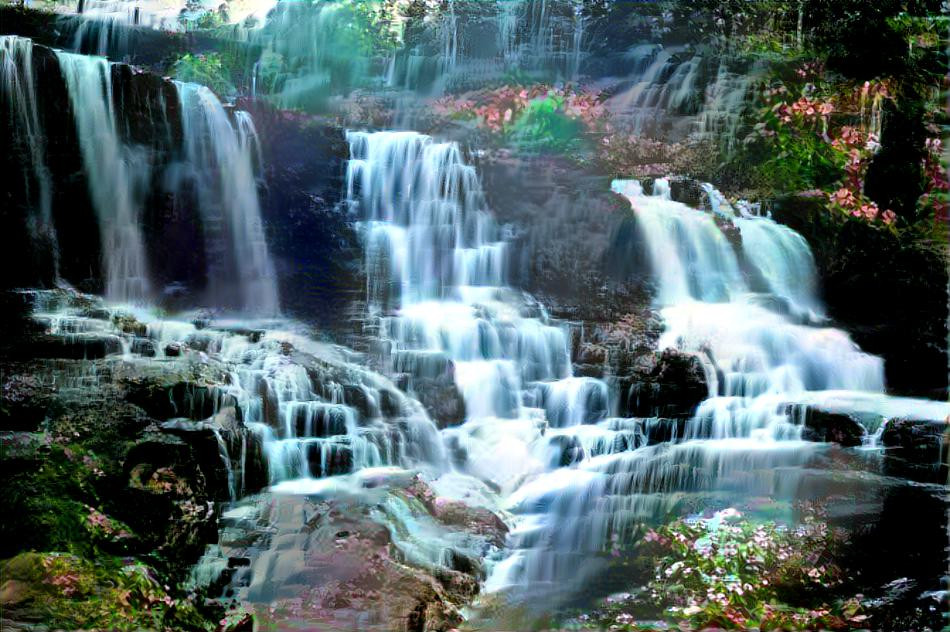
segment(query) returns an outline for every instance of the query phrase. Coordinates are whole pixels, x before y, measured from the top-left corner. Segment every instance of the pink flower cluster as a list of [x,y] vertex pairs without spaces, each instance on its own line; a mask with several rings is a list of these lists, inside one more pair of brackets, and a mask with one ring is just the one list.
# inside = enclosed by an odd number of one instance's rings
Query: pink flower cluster
[[535,84],[527,87],[521,87],[506,85],[499,88],[481,90],[465,94],[459,97],[447,96],[437,100],[433,105],[433,111],[442,116],[472,116],[478,119],[479,124],[483,125],[493,132],[501,132],[515,120],[534,100],[553,96],[562,99],[562,111],[566,116],[580,120],[593,129],[607,116],[598,92],[578,91],[571,87],[553,87],[547,84]]
[[950,194],[950,183],[946,165],[943,160],[943,144],[941,138],[928,138],[925,142],[925,154],[923,162],[924,173],[927,180],[926,190],[921,200],[921,204],[933,206],[936,221],[947,219],[950,214],[950,204],[948,204],[948,194]]
[[824,72],[824,62],[820,60],[813,61],[804,63],[800,68],[796,69],[796,75],[803,79],[820,77]]
[[828,195],[832,204],[845,210],[850,215],[857,218],[862,218],[868,221],[872,221],[879,219],[886,225],[892,225],[896,220],[896,214],[889,209],[882,212],[874,202],[870,202],[862,203],[859,197],[846,187],[842,187]]
[[811,99],[807,96],[803,96],[790,105],[784,102],[779,103],[775,107],[781,123],[791,123],[795,117],[816,121],[822,119],[827,119],[834,111],[834,104],[830,101],[822,101],[815,99]]

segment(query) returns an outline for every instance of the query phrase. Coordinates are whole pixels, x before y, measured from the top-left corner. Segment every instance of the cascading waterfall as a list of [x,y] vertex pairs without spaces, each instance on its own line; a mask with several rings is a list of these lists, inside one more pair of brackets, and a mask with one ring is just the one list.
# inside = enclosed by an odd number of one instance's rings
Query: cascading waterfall
[[742,233],[748,262],[787,305],[773,312],[774,303],[750,291],[734,247],[713,216],[671,200],[667,181],[657,180],[652,195],[645,195],[639,182],[616,181],[612,188],[630,199],[657,286],[656,301],[667,326],[659,347],[675,347],[705,356],[711,395],[681,427],[675,420],[602,419],[587,413],[582,424],[537,434],[525,426],[504,431],[482,423],[469,439],[468,454],[481,463],[483,478],[517,460],[521,478],[505,501],[516,519],[508,541],[509,555],[495,566],[486,583],[487,591],[513,591],[524,599],[543,596],[547,610],[561,597],[574,598],[596,580],[610,587],[611,555],[623,555],[624,547],[641,534],[644,526],[682,511],[692,497],[704,503],[728,503],[754,496],[794,499],[802,470],[826,446],[801,440],[804,413],[811,405],[835,411],[941,419],[950,412],[947,404],[884,396],[882,360],[861,352],[844,331],[808,325],[821,310],[814,292],[814,264],[806,243],[798,235],[766,218],[735,217],[730,206],[719,205],[720,222],[728,215]]
[[[347,197],[356,214],[364,218],[361,228],[367,248],[368,298],[379,336],[387,343],[393,371],[430,379],[449,370],[465,402],[466,418],[462,425],[442,431],[454,462],[454,472],[439,480],[448,494],[459,484],[459,475],[473,476],[510,495],[528,476],[546,471],[553,459],[544,434],[549,426],[567,434],[582,433],[586,423],[609,424],[607,384],[592,378],[573,377],[565,329],[554,323],[526,296],[504,286],[505,242],[487,209],[475,169],[465,164],[457,144],[440,142],[413,132],[350,132],[351,159],[347,171]],[[514,535],[517,561],[498,566],[511,581],[551,581],[555,575],[547,551],[528,550],[530,536]],[[538,530],[554,527],[534,524]]]
[[[477,78],[484,80],[503,77],[513,67],[547,79],[576,80],[580,74],[582,62],[585,56],[585,23],[579,9],[573,3],[554,0],[503,0],[492,5],[493,14],[490,20],[496,36],[490,41],[471,42],[465,38],[469,16],[450,2],[431,36],[433,41],[423,40],[398,52],[391,58],[386,81],[390,86],[439,94]],[[481,15],[476,18],[483,28],[486,19]]]
[[209,268],[208,274],[212,297],[216,299],[216,304],[228,304],[237,296],[238,306],[243,312],[275,317],[279,310],[275,268],[268,250],[262,222],[254,167],[257,138],[252,118],[245,112],[235,112],[233,122],[216,96],[205,87],[195,84],[177,83],[184,131],[186,159],[191,167],[188,174],[193,176],[204,227]]
[[46,141],[39,115],[35,82],[33,75],[33,44],[30,39],[14,36],[1,36],[0,41],[0,75],[2,103],[9,114],[11,127],[22,145],[28,148],[30,156],[30,165],[23,165],[26,189],[31,200],[31,213],[29,219],[29,228],[34,240],[46,239],[52,254],[54,277],[58,277],[58,251],[56,233],[52,218],[52,180],[46,164]]
[[74,116],[91,198],[98,216],[102,240],[107,298],[120,302],[141,302],[149,297],[150,289],[143,238],[141,234],[141,216],[151,168],[146,149],[126,144],[120,137],[113,100],[110,64],[103,58],[56,52],[65,79]]
[[[113,86],[113,64],[100,57],[53,51],[67,92],[78,141],[79,156],[100,233],[104,294],[109,301],[141,304],[157,298],[143,234],[144,209],[156,183],[164,182],[164,193],[193,205],[200,217],[209,287],[206,299],[214,304],[252,315],[271,317],[279,314],[276,272],[265,238],[257,187],[257,172],[263,161],[252,117],[242,110],[229,113],[210,89],[194,84],[174,83],[179,99],[178,120],[169,116],[163,91],[147,86],[147,98],[155,100],[149,119],[169,135],[145,146],[129,139],[135,134],[119,118]],[[32,43],[29,39],[3,36],[0,54],[3,104],[9,104],[11,129],[24,154],[24,198],[30,206],[27,225],[37,246],[50,252],[55,277],[59,253],[52,215],[52,181],[46,164],[44,131],[37,107],[37,83],[32,70]],[[172,132],[180,119],[182,147],[175,146]]]
[[656,302],[667,325],[659,346],[676,347],[706,356],[710,369],[711,397],[701,405],[690,427],[693,436],[781,438],[798,438],[801,427],[787,412],[788,406],[805,392],[842,390],[884,393],[882,359],[861,352],[844,331],[797,323],[793,314],[811,314],[818,307],[814,292],[814,264],[806,242],[799,235],[767,218],[738,217],[714,195],[714,212],[737,225],[749,263],[766,279],[770,292],[788,302],[789,316],[772,310],[747,287],[734,249],[711,216],[670,199],[669,186],[663,179],[654,182],[654,195],[646,196],[637,181],[614,181],[613,189],[628,198],[635,210],[637,225],[646,244],[657,285]]

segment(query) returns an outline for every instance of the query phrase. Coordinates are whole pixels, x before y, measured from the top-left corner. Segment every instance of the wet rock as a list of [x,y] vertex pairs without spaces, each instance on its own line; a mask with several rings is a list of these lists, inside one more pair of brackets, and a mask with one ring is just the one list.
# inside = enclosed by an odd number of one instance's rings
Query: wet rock
[[265,477],[266,464],[255,449],[250,449],[252,458],[248,459],[248,442],[254,443],[255,438],[237,418],[235,408],[227,407],[207,421],[194,421],[183,419],[167,421],[161,425],[162,432],[180,438],[191,447],[204,477],[209,495],[216,501],[226,501],[243,492],[241,482],[246,486],[249,477],[253,485],[248,491],[257,491],[261,485],[260,481]]
[[184,417],[194,420],[208,419],[225,408],[230,407],[239,410],[236,398],[227,392],[226,387],[210,384],[205,384],[188,381],[175,381],[176,373],[165,375],[156,375],[137,379],[133,378],[123,381],[126,391],[126,399],[144,409],[149,415],[158,419],[166,420],[178,417]]
[[[620,415],[630,417],[655,417],[686,418],[691,417],[699,403],[708,398],[708,385],[701,360],[695,355],[667,348],[656,357],[656,364],[647,372],[634,372],[618,377],[617,382],[621,392]],[[643,367],[649,368],[650,362]]]
[[147,326],[143,323],[137,320],[132,314],[120,313],[113,316],[113,324],[121,331],[125,333],[134,335],[138,337],[147,337]]
[[809,441],[836,443],[845,447],[861,446],[866,432],[864,427],[855,416],[847,414],[828,411],[810,406],[805,415],[802,439]]
[[112,311],[104,307],[90,307],[80,311],[80,315],[85,318],[109,321],[112,317]]
[[[302,496],[266,495],[248,499],[225,516],[241,513],[240,525],[227,532],[220,545],[221,571],[227,568],[226,560],[239,551],[247,566],[231,569],[233,580],[224,592],[250,604],[259,626],[276,622],[284,629],[298,625],[311,629],[355,629],[384,632],[395,630],[445,630],[462,622],[457,608],[477,592],[477,560],[459,550],[446,556],[447,566],[426,568],[404,548],[405,544],[394,540],[389,528],[374,517],[373,508],[390,494],[385,484],[352,498],[322,502]],[[204,564],[215,565],[211,559]]]
[[887,421],[881,436],[881,443],[887,448],[886,455],[891,458],[899,459],[913,465],[936,469],[947,463],[947,447],[950,443],[950,425],[945,421],[931,420],[927,421],[908,419],[893,419]]
[[52,335],[40,335],[31,340],[29,353],[32,357],[54,359],[89,360],[99,359],[110,355],[121,354],[123,350],[122,341],[118,336],[109,334],[67,334],[62,336]]
[[181,356],[183,347],[180,343],[173,342],[166,345],[164,349],[164,354],[168,357],[177,357]]
[[679,177],[674,177],[669,179],[670,191],[670,196],[672,200],[680,202],[692,208],[701,208],[705,205],[706,195],[700,182],[691,178]]
[[154,342],[147,338],[137,337],[133,339],[131,346],[131,352],[146,357],[156,357],[156,350]]
[[565,467],[581,461],[585,458],[585,452],[578,438],[572,435],[558,435],[551,437],[548,441],[548,447],[551,458],[549,462],[551,467]]
[[338,442],[317,442],[311,443],[307,446],[306,457],[310,474],[316,478],[345,474],[353,470],[354,459],[352,447],[343,441]]

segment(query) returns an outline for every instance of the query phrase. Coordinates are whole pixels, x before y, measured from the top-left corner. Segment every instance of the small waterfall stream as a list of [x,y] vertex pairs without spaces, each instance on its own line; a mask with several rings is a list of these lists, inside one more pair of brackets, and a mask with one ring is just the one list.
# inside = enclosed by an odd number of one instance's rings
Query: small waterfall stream
[[30,156],[30,165],[23,165],[26,188],[32,199],[32,212],[29,219],[31,232],[35,241],[46,240],[53,253],[52,265],[54,277],[58,277],[58,246],[52,214],[52,180],[46,162],[46,142],[39,116],[35,80],[33,74],[33,44],[30,39],[14,36],[0,36],[0,80],[2,101],[15,127],[17,140],[24,145]]
[[276,316],[279,310],[276,275],[265,238],[258,197],[255,164],[261,161],[253,120],[247,112],[236,111],[233,122],[219,101],[209,89],[196,84],[176,83],[181,104],[186,160],[190,165],[204,226],[209,264],[208,275],[214,304],[226,304],[230,297],[238,297],[238,308],[245,313],[253,313],[264,316]]

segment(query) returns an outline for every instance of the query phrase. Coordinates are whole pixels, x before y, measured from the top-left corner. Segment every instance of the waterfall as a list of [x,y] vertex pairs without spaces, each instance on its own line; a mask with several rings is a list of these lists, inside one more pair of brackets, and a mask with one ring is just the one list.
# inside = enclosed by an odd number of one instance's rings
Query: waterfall
[[[700,405],[686,433],[693,438],[751,438],[765,442],[800,438],[802,426],[795,407],[850,401],[862,412],[902,411],[911,415],[920,402],[885,396],[883,360],[861,351],[844,330],[815,325],[823,311],[815,292],[815,262],[803,237],[766,217],[740,216],[708,185],[713,216],[670,199],[668,183],[661,179],[654,183],[654,195],[645,195],[638,181],[615,181],[612,188],[629,199],[656,278],[656,302],[667,325],[659,344],[702,354],[706,358],[713,388],[709,398]],[[738,269],[735,246],[724,237],[722,223],[737,229],[744,257],[768,286],[766,295],[751,292]]]
[[[486,204],[475,169],[465,163],[458,145],[411,132],[349,132],[351,158],[347,170],[347,198],[355,214],[363,219],[360,228],[367,250],[368,299],[373,326],[392,359],[390,369],[409,376],[410,392],[415,378],[449,374],[465,402],[465,422],[442,430],[443,438],[453,459],[453,471],[433,483],[443,494],[471,488],[465,477],[480,479],[506,495],[514,493],[528,477],[542,474],[551,466],[552,457],[544,435],[549,428],[567,435],[584,433],[585,424],[606,424],[610,398],[606,383],[589,377],[573,377],[566,329],[550,319],[528,296],[505,286],[505,241]],[[549,551],[529,549],[519,535],[511,543],[520,562],[499,563],[490,586],[553,580],[560,572],[549,567]],[[535,529],[556,528],[536,521]]]
[[176,83],[180,100],[185,142],[185,154],[192,171],[204,228],[209,266],[208,275],[215,304],[231,305],[236,298],[238,307],[244,312],[273,317],[279,310],[275,270],[267,246],[262,222],[254,167],[257,138],[252,119],[246,112],[236,111],[233,122],[216,96],[207,88],[194,84]]
[[740,58],[715,59],[692,53],[681,47],[664,47],[658,44],[648,43],[631,47],[624,56],[630,73],[619,86],[626,86],[605,103],[619,121],[624,121],[633,133],[675,141],[690,137],[723,143],[726,151],[734,150],[745,110],[752,101],[754,88],[765,67],[760,61],[748,69],[746,61]]
[[113,98],[110,64],[103,58],[56,52],[66,82],[77,131],[91,198],[99,220],[103,252],[107,298],[121,302],[134,302],[146,300],[150,293],[145,251],[141,229],[141,215],[151,169],[146,149],[124,143],[120,137]]
[[30,165],[23,165],[25,186],[31,205],[28,227],[35,241],[45,240],[52,253],[54,277],[58,277],[58,250],[56,233],[52,218],[52,180],[46,164],[46,139],[39,115],[35,82],[33,74],[33,45],[30,39],[14,36],[0,36],[0,81],[2,85],[2,102],[10,118],[9,122],[19,143],[29,149]]
[[[597,415],[594,410],[603,408],[606,397],[605,386],[582,386],[595,380],[572,378],[565,330],[541,314],[531,313],[529,299],[504,286],[506,245],[485,203],[476,172],[465,163],[457,143],[442,143],[413,132],[348,133],[352,156],[347,169],[347,198],[357,214],[364,218],[361,228],[367,248],[368,299],[381,336],[388,341],[399,370],[414,375],[431,375],[449,367],[469,412],[467,418],[474,426],[487,421],[516,420],[543,419],[546,413],[554,425],[582,423]],[[590,389],[601,392],[592,397]]]

